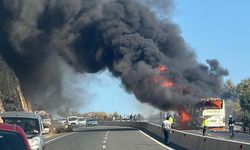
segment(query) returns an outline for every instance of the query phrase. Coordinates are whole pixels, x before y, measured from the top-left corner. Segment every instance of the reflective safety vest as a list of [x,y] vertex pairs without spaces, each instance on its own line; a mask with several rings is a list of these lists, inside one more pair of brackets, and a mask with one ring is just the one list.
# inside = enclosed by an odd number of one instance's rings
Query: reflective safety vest
[[208,120],[206,118],[204,121],[203,119],[202,126],[205,127],[203,126],[208,126]]
[[171,125],[174,123],[174,118],[173,117],[169,117],[169,121]]

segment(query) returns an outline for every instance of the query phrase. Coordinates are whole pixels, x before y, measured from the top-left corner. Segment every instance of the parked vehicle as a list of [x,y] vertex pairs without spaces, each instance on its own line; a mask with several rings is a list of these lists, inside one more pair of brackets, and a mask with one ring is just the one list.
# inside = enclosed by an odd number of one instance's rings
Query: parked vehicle
[[19,126],[23,129],[25,133],[28,138],[29,143],[31,147],[31,150],[44,150],[45,145],[45,141],[43,135],[44,128],[42,122],[40,115],[34,113],[22,112],[3,112],[1,116],[4,122],[10,124],[14,124]]
[[97,120],[95,119],[89,119],[88,121],[87,119],[86,126],[97,126],[98,124]]
[[67,119],[65,118],[60,118],[60,123],[63,124],[67,124]]
[[13,125],[0,123],[0,146],[1,150],[30,150],[30,146],[27,138],[22,128],[16,125]]
[[86,119],[83,117],[78,117],[78,126],[86,126]]
[[77,126],[78,124],[78,117],[76,116],[69,116],[68,118],[67,116],[67,122],[69,126],[70,124],[73,128],[73,126]]

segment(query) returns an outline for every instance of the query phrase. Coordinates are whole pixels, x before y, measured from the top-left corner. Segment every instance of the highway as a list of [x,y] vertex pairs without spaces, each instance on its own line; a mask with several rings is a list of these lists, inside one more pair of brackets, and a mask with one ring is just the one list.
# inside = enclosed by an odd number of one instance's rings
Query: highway
[[125,127],[111,127],[100,126],[96,127],[84,127],[75,129],[75,132],[69,133],[70,134],[65,134],[56,138],[48,140],[46,143],[46,150],[82,150],[80,149],[89,150],[106,150],[104,149],[111,150],[165,150],[170,148],[159,142],[153,139],[143,132],[139,130],[133,128]]

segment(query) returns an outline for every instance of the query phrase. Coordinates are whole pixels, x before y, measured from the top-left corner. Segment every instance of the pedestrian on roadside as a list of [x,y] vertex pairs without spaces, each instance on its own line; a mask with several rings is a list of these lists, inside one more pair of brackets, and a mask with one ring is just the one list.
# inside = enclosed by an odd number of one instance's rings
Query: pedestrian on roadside
[[166,118],[163,122],[162,125],[162,129],[164,133],[165,143],[167,145],[169,145],[169,140],[171,128],[171,124],[169,120],[169,116],[167,117]]
[[204,116],[202,124],[203,128],[203,136],[205,136],[207,131],[208,123],[208,119],[209,118],[205,117]]
[[232,115],[229,115],[228,126],[229,126],[229,130],[231,133],[231,134],[230,138],[234,138],[234,129],[235,121],[232,117]]

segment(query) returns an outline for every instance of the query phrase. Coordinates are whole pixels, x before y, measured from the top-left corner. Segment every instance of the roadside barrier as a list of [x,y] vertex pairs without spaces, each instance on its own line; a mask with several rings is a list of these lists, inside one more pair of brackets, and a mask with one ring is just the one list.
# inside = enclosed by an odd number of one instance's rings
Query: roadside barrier
[[[250,143],[239,142],[231,140],[221,139],[217,138],[198,135],[178,130],[172,130],[172,132],[170,138],[170,142],[171,142],[181,147],[185,148],[189,150],[250,150]],[[160,138],[164,138],[164,136],[161,127],[158,125],[145,122],[116,122],[106,121],[102,121],[97,123],[100,125],[107,126],[124,126],[136,128],[147,131],[156,136]]]

